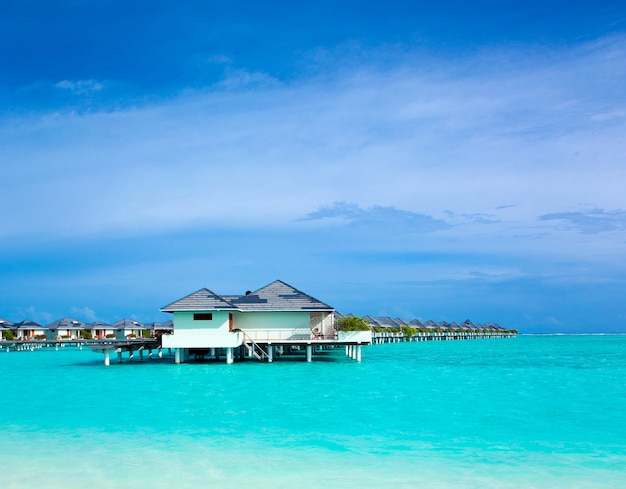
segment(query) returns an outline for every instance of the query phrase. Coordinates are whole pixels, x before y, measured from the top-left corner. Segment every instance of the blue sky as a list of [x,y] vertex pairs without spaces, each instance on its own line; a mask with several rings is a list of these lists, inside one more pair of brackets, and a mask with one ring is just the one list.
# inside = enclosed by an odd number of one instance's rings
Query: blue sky
[[46,323],[65,316],[111,321],[130,316],[145,322],[166,319],[158,308],[204,286],[223,294],[244,293],[279,278],[347,313],[453,321],[494,322],[526,332],[626,332],[626,6],[621,2],[534,1],[352,2],[285,2],[11,1],[0,4],[0,318]]

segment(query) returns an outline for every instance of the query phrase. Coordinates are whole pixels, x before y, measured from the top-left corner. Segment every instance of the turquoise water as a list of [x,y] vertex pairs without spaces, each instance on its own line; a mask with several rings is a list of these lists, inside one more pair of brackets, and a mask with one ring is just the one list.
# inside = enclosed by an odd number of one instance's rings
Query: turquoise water
[[0,454],[3,463],[0,478],[2,488],[86,488],[151,487],[158,488],[239,487],[250,484],[256,487],[535,488],[626,488],[626,336],[523,336],[509,339],[377,345],[365,348],[361,365],[347,358],[339,351],[316,356],[312,362],[282,360],[268,365],[250,361],[231,365],[212,363],[175,365],[170,360],[103,366],[101,355],[77,350],[0,353]]

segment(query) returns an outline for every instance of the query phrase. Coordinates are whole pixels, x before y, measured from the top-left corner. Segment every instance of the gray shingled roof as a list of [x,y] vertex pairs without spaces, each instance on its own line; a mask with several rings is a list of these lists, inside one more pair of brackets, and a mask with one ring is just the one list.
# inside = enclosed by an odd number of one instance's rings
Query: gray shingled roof
[[367,322],[375,326],[386,328],[398,328],[401,326],[395,322],[392,318],[388,317],[379,317],[365,316],[364,319]]
[[127,318],[120,320],[111,324],[111,329],[150,329],[143,324],[137,321],[130,319]]
[[228,310],[236,310],[237,308],[218,295],[207,289],[203,288],[166,306],[162,307],[161,311],[165,312],[186,311]]
[[44,327],[38,323],[35,322],[31,320],[24,320],[24,321],[17,323],[13,324],[13,329],[43,329]]
[[228,302],[243,311],[333,311],[332,307],[310,296],[279,280],[276,280],[270,284],[246,295],[242,296],[226,296]]
[[270,284],[245,295],[230,295],[220,296],[204,288],[160,309],[164,312],[187,311],[228,310],[251,311],[333,311],[332,307],[310,296],[279,280],[276,280]]
[[10,321],[3,318],[0,318],[0,329],[11,329],[11,328],[13,325],[14,324]]
[[72,318],[63,318],[50,323],[45,327],[50,330],[67,329],[77,329],[79,330],[85,328],[85,323]]
[[172,321],[171,319],[167,321],[162,323],[158,322],[153,322],[151,325],[151,329],[156,330],[172,330],[173,328],[173,319]]
[[94,322],[86,324],[85,325],[85,329],[89,330],[98,329],[110,329],[111,325],[102,321],[94,321]]

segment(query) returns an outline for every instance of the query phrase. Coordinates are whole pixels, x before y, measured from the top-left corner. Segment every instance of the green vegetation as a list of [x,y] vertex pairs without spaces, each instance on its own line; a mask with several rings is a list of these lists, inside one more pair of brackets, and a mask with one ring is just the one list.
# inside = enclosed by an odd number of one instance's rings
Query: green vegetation
[[374,326],[370,329],[374,332],[385,333],[400,333],[402,329],[398,328],[384,327],[378,326]]
[[11,330],[6,330],[2,332],[2,335],[5,340],[11,341],[15,340],[15,333]]
[[116,338],[116,334],[114,333],[109,333],[111,334],[107,334],[106,337],[107,339],[111,339]]
[[414,328],[407,326],[402,326],[401,329],[402,332],[406,337],[411,338],[421,331],[418,330],[418,328]]
[[151,331],[149,330],[142,330],[141,335],[144,338],[151,338]]
[[338,320],[337,325],[339,331],[369,331],[370,328],[368,324],[363,318],[355,316],[346,316]]
[[92,334],[90,331],[83,329],[81,329],[80,332],[80,338],[81,336],[84,340],[85,339],[89,340],[93,338]]

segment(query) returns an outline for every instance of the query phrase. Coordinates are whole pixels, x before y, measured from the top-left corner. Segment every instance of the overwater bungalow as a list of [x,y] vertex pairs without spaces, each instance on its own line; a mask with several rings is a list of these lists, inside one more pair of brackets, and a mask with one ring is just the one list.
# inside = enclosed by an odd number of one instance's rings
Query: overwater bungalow
[[16,338],[20,340],[33,340],[38,339],[42,340],[46,338],[46,328],[40,324],[35,322],[31,320],[25,320],[20,322],[13,325],[13,329],[16,334]]
[[413,328],[422,329],[434,329],[434,326],[432,327],[426,323],[425,323],[418,319],[414,319],[409,322],[409,326]]
[[104,339],[108,337],[115,337],[115,330],[111,326],[111,325],[102,321],[95,321],[85,325],[85,329],[91,332],[93,339]]
[[353,358],[360,360],[360,345],[371,343],[371,331],[348,332],[340,335],[335,326],[334,308],[281,281],[277,280],[253,292],[249,291],[242,295],[218,295],[206,288],[199,290],[163,307],[161,311],[173,314],[174,334],[162,336],[162,347],[176,349],[176,363],[188,361],[190,354],[205,354],[212,351],[219,356],[219,350],[224,350],[227,363],[233,363],[235,348],[240,348],[239,353],[272,361],[277,351],[295,348],[305,350],[307,361],[311,360],[314,345],[324,346],[337,345],[355,346]]
[[12,331],[13,329],[13,323],[10,321],[3,318],[0,318],[0,339],[4,338],[7,336],[6,332],[8,331]]
[[373,317],[368,315],[363,318],[365,321],[373,327],[385,328],[390,329],[398,329],[402,326],[396,322],[396,321],[389,317]]
[[85,323],[84,323],[73,318],[63,318],[46,325],[46,335],[48,340],[75,339],[79,338],[81,335],[81,330],[85,329]]
[[116,335],[116,339],[120,339],[137,338],[141,337],[145,330],[150,330],[150,326],[147,326],[135,320],[126,318],[118,321],[112,324],[111,328]]
[[173,334],[173,320],[169,320],[162,323],[158,322],[154,322],[149,324],[150,332],[152,337],[157,337],[166,334]]

